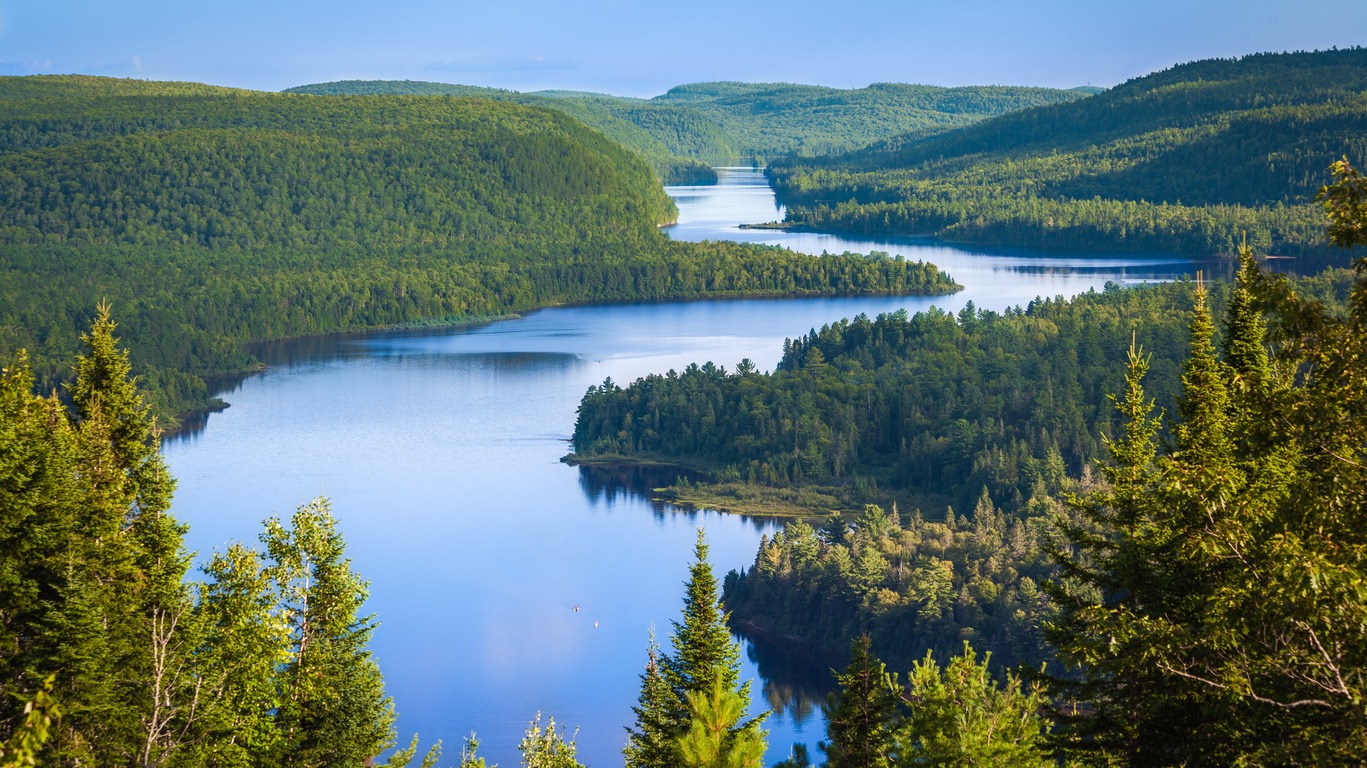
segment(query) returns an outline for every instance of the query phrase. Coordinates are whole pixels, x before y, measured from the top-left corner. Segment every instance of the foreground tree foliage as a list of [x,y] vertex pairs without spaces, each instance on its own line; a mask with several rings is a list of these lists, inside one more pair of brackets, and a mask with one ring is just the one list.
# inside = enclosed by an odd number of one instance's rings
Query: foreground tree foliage
[[13,735],[7,752],[44,765],[233,766],[281,765],[320,766],[365,764],[393,743],[392,710],[366,646],[374,622],[358,614],[366,587],[350,570],[339,533],[322,499],[298,509],[288,528],[274,519],[267,524],[264,554],[238,545],[216,555],[205,570],[210,582],[186,583],[189,556],[182,547],[183,526],[169,514],[173,483],[159,454],[158,430],[131,377],[128,355],[118,347],[108,306],[102,306],[88,335],[70,387],[70,404],[33,395],[34,380],[23,354],[0,378],[0,627],[0,694],[5,702],[0,729]]
[[891,768],[893,736],[899,719],[900,702],[896,677],[887,673],[884,664],[870,653],[870,636],[864,635],[852,642],[850,662],[836,677],[839,690],[830,694],[824,710],[827,738],[817,746],[824,754],[828,768]]
[[849,665],[836,676],[839,687],[826,707],[827,739],[819,745],[826,756],[828,768],[913,768],[923,766],[1028,766],[1043,768],[1056,763],[1039,748],[1049,729],[1048,700],[1041,690],[1023,688],[1019,676],[1009,673],[1000,684],[989,672],[986,658],[981,664],[969,643],[942,668],[930,652],[912,666],[906,686],[902,686],[869,651],[868,636],[853,641]]
[[1041,714],[1049,701],[1042,691],[1024,688],[1019,677],[1010,673],[1001,685],[988,673],[988,658],[979,663],[973,649],[968,644],[941,669],[931,654],[913,667],[908,679],[907,703],[909,711],[896,732],[894,740],[898,766],[1001,766],[1047,768],[1056,762],[1038,750],[1048,726],[1048,720]]
[[[1210,314],[1198,292],[1174,442],[1158,449],[1152,411],[1141,384],[1147,358],[1132,354],[1127,395],[1119,403],[1127,424],[1106,471],[1113,487],[1077,502],[1093,526],[1069,530],[1070,551],[1059,553],[1066,578],[1054,592],[1063,613],[1049,631],[1061,657],[1077,674],[1052,680],[1056,693],[1082,705],[1063,717],[1059,745],[1098,764],[1195,765],[1323,765],[1356,763],[1367,750],[1367,592],[1367,524],[1367,257],[1355,259],[1356,280],[1344,315],[1297,294],[1290,282],[1263,274],[1245,250],[1237,298],[1226,315],[1226,337],[1217,356]],[[1361,182],[1346,164],[1338,168],[1340,183],[1321,194],[1335,218],[1334,241],[1345,247],[1357,244],[1364,218],[1353,207]]]
[[727,615],[719,602],[718,583],[707,560],[708,549],[700,528],[686,589],[682,621],[675,622],[671,640],[673,654],[662,654],[652,639],[638,703],[633,709],[637,719],[628,729],[628,743],[623,750],[628,768],[662,768],[683,765],[693,768],[753,768],[761,764],[765,747],[765,733],[759,728],[768,713],[746,720],[751,682],[739,683],[739,647],[730,634]]

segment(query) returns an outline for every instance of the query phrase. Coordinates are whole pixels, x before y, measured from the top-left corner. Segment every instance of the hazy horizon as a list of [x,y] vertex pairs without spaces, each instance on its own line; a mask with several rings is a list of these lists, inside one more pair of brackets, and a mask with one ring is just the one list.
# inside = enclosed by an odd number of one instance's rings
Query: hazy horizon
[[528,91],[577,90],[650,98],[680,84],[712,81],[787,82],[857,89],[879,81],[929,85],[1109,86],[1190,60],[1271,52],[1352,47],[1367,42],[1367,2],[1331,0],[1310,6],[1279,0],[1251,0],[1233,10],[1219,0],[1156,0],[1141,7],[1058,0],[1025,5],[997,0],[968,4],[853,2],[838,8],[808,0],[757,0],[741,6],[710,0],[686,4],[596,0],[572,4],[511,0],[497,4],[419,0],[393,3],[381,10],[357,0],[286,4],[247,0],[232,6],[209,7],[158,0],[114,4],[92,0],[53,0],[39,5],[0,0],[0,74],[85,74],[187,81],[272,91],[305,84],[351,79],[420,80]]

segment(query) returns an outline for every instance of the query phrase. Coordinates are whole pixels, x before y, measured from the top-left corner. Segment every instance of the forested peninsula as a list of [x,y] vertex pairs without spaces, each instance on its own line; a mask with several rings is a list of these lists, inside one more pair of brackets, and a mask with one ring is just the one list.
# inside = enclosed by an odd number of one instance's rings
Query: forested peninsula
[[256,367],[244,343],[397,326],[469,322],[549,305],[577,302],[744,295],[867,292],[943,292],[955,286],[931,266],[856,254],[814,258],[771,247],[670,241],[657,227],[675,218],[675,209],[642,159],[560,112],[486,100],[391,96],[335,97],[253,92],[199,85],[67,76],[0,79],[0,356],[28,348],[39,388],[49,390],[69,375],[68,363],[97,304],[108,300],[163,425],[185,411],[212,404],[203,378]]
[[294,87],[288,92],[337,95],[384,94],[479,97],[543,107],[568,114],[643,156],[667,184],[714,183],[716,176],[710,165],[739,163],[760,164],[782,155],[813,156],[857,149],[874,142],[904,134],[929,135],[1016,110],[1046,104],[1064,103],[1085,97],[1089,91],[1007,86],[969,86],[952,88],[898,83],[879,83],[855,90],[785,83],[712,82],[680,85],[650,100],[571,91],[520,92],[471,86],[415,81],[342,81]]
[[[751,577],[727,582],[727,603],[743,620],[838,651],[860,632],[872,632],[879,656],[903,669],[930,649],[952,655],[967,636],[999,664],[1038,664],[1050,658],[1040,630],[1046,601],[1038,585],[1054,576],[1046,554],[1048,522],[1060,513],[1065,496],[1093,486],[1092,463],[1106,455],[1105,441],[1123,428],[1107,397],[1124,389],[1126,361],[1132,342],[1151,354],[1145,389],[1162,410],[1177,411],[1193,284],[1183,281],[1042,300],[1001,313],[965,308],[957,316],[936,310],[844,320],[788,342],[776,372],[765,374],[744,363],[731,373],[710,363],[646,377],[623,387],[609,381],[588,391],[580,405],[571,460],[670,462],[709,473],[709,484],[684,483],[667,491],[677,501],[747,512],[806,515],[761,550]],[[1342,310],[1353,273],[1335,270],[1295,282],[1298,291]],[[1228,305],[1230,285],[1216,282],[1209,289],[1209,303],[1218,314]],[[770,565],[784,575],[781,583],[767,583]],[[848,511],[823,521],[831,509]]]
[[1096,251],[1234,253],[1244,238],[1257,252],[1347,263],[1322,240],[1323,225],[1312,198],[1329,179],[1328,165],[1346,154],[1354,160],[1367,155],[1367,48],[1307,53],[1257,54],[1237,59],[1197,61],[1131,80],[1088,99],[1019,111],[930,137],[914,133],[839,156],[778,160],[768,168],[791,227],[885,235],[928,235],[966,243]]
[[[727,575],[723,597],[739,629],[831,649],[854,644],[829,707],[826,750],[854,748],[899,765],[920,765],[923,752],[943,750],[944,764],[1120,764],[1124,765],[1357,764],[1367,740],[1361,702],[1364,666],[1362,577],[1364,480],[1363,356],[1367,258],[1309,279],[1268,276],[1245,247],[1235,282],[1209,289],[1201,279],[1045,301],[1007,312],[895,314],[840,322],[788,344],[778,371],[766,376],[744,362],[734,374],[710,365],[590,389],[582,402],[574,440],[578,452],[691,460],[715,456],[714,476],[732,486],[828,485],[851,493],[825,518],[795,521],[760,546],[753,567]],[[1330,241],[1345,248],[1367,245],[1367,181],[1346,163],[1334,164],[1335,183],[1322,191]],[[1010,673],[998,688],[975,659],[985,649],[993,664],[1020,667],[1032,682],[1028,694]],[[899,685],[875,654],[910,673],[910,691]],[[965,502],[980,488],[968,515],[928,501]],[[944,681],[934,659],[948,656],[959,677]],[[943,697],[955,702],[949,719],[929,721]],[[1025,726],[1018,739],[998,729],[1002,719]],[[890,508],[850,500],[890,497]],[[1038,737],[1043,753],[1023,746]]]

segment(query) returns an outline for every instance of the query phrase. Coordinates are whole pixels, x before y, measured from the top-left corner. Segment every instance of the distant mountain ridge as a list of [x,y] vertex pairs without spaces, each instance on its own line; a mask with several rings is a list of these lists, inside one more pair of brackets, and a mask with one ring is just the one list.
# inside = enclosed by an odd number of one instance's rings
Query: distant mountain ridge
[[330,98],[84,76],[0,77],[0,361],[27,348],[44,390],[60,385],[97,304],[109,300],[142,378],[165,417],[210,403],[204,377],[240,372],[257,365],[244,343],[396,326],[465,323],[562,303],[730,295],[949,291],[953,282],[930,266],[861,256],[809,257],[773,247],[673,241],[657,229],[678,213],[643,158],[560,111],[484,99],[439,99],[396,95]]
[[715,180],[708,164],[764,162],[780,155],[819,155],[861,147],[874,141],[909,132],[928,135],[1013,110],[1080,99],[1087,95],[1075,90],[999,86],[943,87],[884,83],[857,89],[778,83],[711,82],[677,86],[651,100],[574,91],[519,92],[485,87],[414,81],[342,81],[293,87],[286,92],[322,95],[375,94],[478,97],[543,107],[565,112],[645,157],[667,184]]
[[1245,234],[1260,251],[1290,254],[1325,253],[1323,225],[1311,200],[1327,178],[1326,166],[1345,155],[1360,162],[1367,157],[1367,50],[1359,49],[1287,54],[1256,54],[1240,58],[1191,62],[1129,81],[1090,98],[1006,114],[937,135],[904,134],[840,156],[779,161],[770,170],[791,225],[890,235],[933,235],[972,243],[1135,251],[1230,252]]

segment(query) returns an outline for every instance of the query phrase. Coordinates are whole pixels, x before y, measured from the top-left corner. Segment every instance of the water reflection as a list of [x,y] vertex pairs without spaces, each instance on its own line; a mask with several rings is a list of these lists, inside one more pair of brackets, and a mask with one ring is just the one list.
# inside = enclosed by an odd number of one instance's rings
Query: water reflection
[[580,487],[586,498],[595,503],[615,504],[619,499],[650,503],[658,516],[681,509],[657,498],[654,489],[666,487],[681,479],[692,483],[704,479],[701,473],[678,467],[613,464],[609,465],[582,465],[578,467]]
[[[650,491],[684,474],[675,469],[572,468],[561,463],[583,391],[609,377],[620,383],[709,360],[732,370],[744,357],[771,371],[785,340],[844,317],[937,307],[954,313],[968,301],[994,311],[1049,296],[1103,288],[1107,281],[1163,280],[1187,274],[1194,263],[1175,257],[1089,258],[1006,252],[986,254],[931,244],[882,243],[800,233],[739,230],[739,222],[772,220],[779,211],[761,175],[748,169],[723,175],[727,186],[689,189],[679,196],[680,219],[671,236],[775,241],[807,252],[884,250],[943,264],[966,289],[951,296],[873,296],[622,304],[546,309],[516,320],[451,329],[395,331],[282,342],[253,349],[270,367],[256,375],[217,382],[231,408],[209,417],[202,431],[166,443],[165,453],[178,482],[174,512],[191,525],[186,545],[204,556],[227,541],[255,541],[262,517],[285,513],[315,495],[331,495],[356,569],[372,582],[369,608],[383,620],[372,644],[399,712],[399,732],[454,743],[474,729],[492,763],[517,765],[516,743],[537,710],[580,730],[580,758],[600,768],[621,765],[622,727],[629,722],[651,625],[664,637],[678,613],[696,526],[706,527],[717,574],[752,565],[760,539],[778,530],[775,521],[688,510],[650,501]],[[820,709],[833,663],[750,634],[741,679],[755,679],[753,707],[776,709],[768,721],[772,763],[797,742],[816,743],[823,731]]]
[[799,725],[804,725],[816,715],[818,726],[824,727],[821,717],[821,705],[825,703],[829,694],[837,688],[834,671],[844,667],[848,659],[840,655],[828,653],[768,635],[752,625],[738,623],[733,626],[733,632],[744,641],[747,659],[756,666],[763,680],[762,696],[773,712]]

